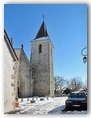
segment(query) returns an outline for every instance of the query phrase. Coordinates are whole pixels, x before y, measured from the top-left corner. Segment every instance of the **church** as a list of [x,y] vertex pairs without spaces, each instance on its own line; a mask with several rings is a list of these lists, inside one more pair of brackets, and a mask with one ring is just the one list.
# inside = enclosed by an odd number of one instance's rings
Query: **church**
[[[29,61],[24,51],[23,45],[21,45],[21,48],[15,49],[13,47],[12,42],[9,38],[7,33],[5,29],[4,32],[4,74],[5,72],[4,79],[4,109],[5,113],[11,111],[15,109],[15,103],[18,99],[19,98],[27,98],[33,96],[40,96],[38,97],[45,96],[50,96],[50,97],[54,96],[54,80],[53,61],[53,49],[54,47],[50,39],[46,26],[44,21],[43,21],[35,38],[31,42],[31,50],[30,59]],[[8,58],[8,62],[7,60]]]

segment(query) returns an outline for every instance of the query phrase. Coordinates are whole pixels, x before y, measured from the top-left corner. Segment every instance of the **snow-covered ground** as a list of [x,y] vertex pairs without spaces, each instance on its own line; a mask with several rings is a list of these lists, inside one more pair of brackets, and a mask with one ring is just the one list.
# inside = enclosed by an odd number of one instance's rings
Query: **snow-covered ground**
[[47,101],[47,97],[46,99],[45,97],[43,101],[40,101],[40,98],[37,99],[35,103],[30,103],[30,101],[28,101],[20,102],[20,107],[16,109],[20,109],[20,111],[15,113],[18,114],[85,114],[88,112],[86,111],[63,111],[65,108],[65,99],[66,101],[67,97],[56,97],[54,98],[49,98]]

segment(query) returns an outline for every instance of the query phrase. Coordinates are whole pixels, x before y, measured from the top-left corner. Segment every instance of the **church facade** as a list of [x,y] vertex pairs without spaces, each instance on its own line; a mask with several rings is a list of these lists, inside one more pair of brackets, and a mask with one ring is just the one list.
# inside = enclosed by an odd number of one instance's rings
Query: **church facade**
[[[14,97],[10,96],[11,98],[12,99],[8,98],[9,104],[10,102],[10,100],[13,99],[13,103],[16,101],[16,98],[21,98],[35,96],[54,96],[54,80],[53,63],[53,48],[54,48],[52,43],[49,37],[44,21],[43,22],[34,40],[32,41],[31,42],[31,50],[30,59],[29,61],[24,51],[23,47],[19,49],[14,49],[11,42],[9,38],[8,39],[9,42],[11,46],[13,51],[14,51],[14,55],[16,58],[16,62],[18,63],[11,64],[11,67],[10,67],[12,71],[9,72],[10,74],[9,76],[5,75],[4,78],[5,87],[5,91],[4,95],[7,96],[9,91],[13,91],[11,92],[14,93],[15,96]],[[6,83],[7,83],[7,80],[9,84],[13,83],[12,82],[12,73],[14,73],[13,70],[13,65],[15,69],[16,68],[14,79],[15,83],[14,82],[15,89],[12,89],[12,86],[10,89],[10,85],[8,87]],[[10,63],[14,63],[10,61],[6,61],[4,62],[5,66],[5,68],[4,72],[7,72],[8,69],[9,71],[9,67],[8,65],[6,69],[6,65]],[[10,50],[9,47],[3,52],[7,53],[7,49],[8,50]],[[5,112],[8,112],[10,110],[5,110]],[[5,60],[7,55],[7,54],[4,57]],[[14,104],[13,105],[14,108],[11,109],[13,109],[15,108]],[[6,105],[7,100],[4,101],[6,101],[5,103]],[[11,52],[9,51],[8,51],[9,54]],[[4,32],[6,32],[5,30]],[[7,90],[6,88],[7,86]],[[4,38],[5,40],[5,37]],[[15,93],[14,91],[15,90]],[[6,106],[5,107],[6,109]]]

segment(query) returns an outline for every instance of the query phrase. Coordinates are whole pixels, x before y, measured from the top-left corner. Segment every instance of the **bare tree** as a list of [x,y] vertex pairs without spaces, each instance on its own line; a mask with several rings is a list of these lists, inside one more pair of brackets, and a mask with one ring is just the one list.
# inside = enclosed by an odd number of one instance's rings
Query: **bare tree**
[[[68,80],[69,79],[64,79],[63,77],[57,76],[54,78],[55,84],[55,93],[59,93],[63,91],[65,89],[68,88],[72,91],[79,90],[82,88],[85,88],[83,89],[87,88],[87,84],[84,84],[80,77],[74,77]],[[63,89],[63,88],[64,88],[64,89]]]
[[84,83],[84,87],[83,87],[86,91],[87,89],[87,78]]
[[82,78],[77,77],[73,77],[75,78],[71,78],[70,80],[67,80],[67,87],[71,89],[72,90],[80,90],[78,89],[83,88],[84,85],[81,79]]
[[64,78],[59,76],[55,76],[57,77],[54,77],[55,85],[55,93],[58,91],[62,90],[63,87],[65,82]]

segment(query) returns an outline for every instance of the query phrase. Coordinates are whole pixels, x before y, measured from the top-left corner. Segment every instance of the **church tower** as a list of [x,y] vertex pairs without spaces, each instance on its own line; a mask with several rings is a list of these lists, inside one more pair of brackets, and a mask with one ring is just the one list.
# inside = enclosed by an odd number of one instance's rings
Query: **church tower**
[[34,40],[32,41],[31,42],[31,55],[32,71],[32,77],[34,81],[34,95],[39,96],[54,96],[54,79],[53,64],[53,45],[50,39],[49,38],[48,31],[47,33],[46,24],[45,26],[44,20]]

